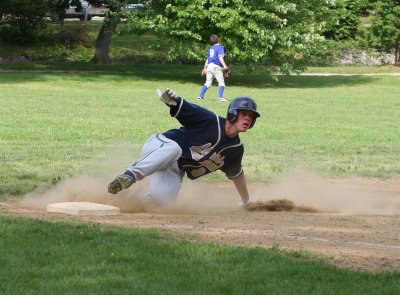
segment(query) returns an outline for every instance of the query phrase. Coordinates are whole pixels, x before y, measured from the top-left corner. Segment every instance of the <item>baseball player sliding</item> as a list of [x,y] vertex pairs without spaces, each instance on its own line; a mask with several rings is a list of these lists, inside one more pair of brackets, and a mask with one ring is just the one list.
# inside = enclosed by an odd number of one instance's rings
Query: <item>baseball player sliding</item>
[[244,149],[239,137],[239,133],[244,132],[253,127],[260,114],[256,111],[257,107],[255,101],[248,97],[238,97],[232,100],[229,105],[226,118],[221,117],[206,109],[191,103],[176,95],[172,89],[166,89],[160,96],[160,100],[169,106],[171,116],[177,119],[182,126],[178,129],[172,129],[160,134],[152,135],[144,144],[141,151],[141,159],[129,166],[123,174],[117,176],[108,186],[108,192],[115,194],[149,175],[149,192],[139,197],[141,201],[152,205],[161,206],[173,203],[176,199],[185,173],[191,180],[218,170],[223,171],[229,179],[232,179],[244,205],[248,204],[249,196],[245,178],[241,163]]

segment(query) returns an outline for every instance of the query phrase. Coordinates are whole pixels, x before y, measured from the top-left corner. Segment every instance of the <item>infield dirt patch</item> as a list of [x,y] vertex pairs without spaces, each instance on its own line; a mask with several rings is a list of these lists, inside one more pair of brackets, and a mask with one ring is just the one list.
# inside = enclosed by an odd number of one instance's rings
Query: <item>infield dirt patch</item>
[[[156,209],[148,208],[134,202],[134,195],[145,188],[145,183],[136,183],[132,189],[126,190],[114,196],[106,193],[106,186],[109,180],[85,176],[81,176],[61,182],[55,187],[43,193],[36,192],[27,195],[21,200],[2,205],[3,211],[9,214],[28,216],[36,218],[66,218],[134,228],[155,228],[189,234],[188,238],[198,241],[235,245],[266,247],[276,246],[282,249],[312,252],[319,258],[339,266],[372,271],[400,271],[400,179],[381,180],[373,179],[344,179],[328,180],[305,174],[288,176],[270,183],[250,183],[249,188],[252,201],[259,205],[271,204],[272,200],[283,202],[287,211],[267,211],[267,208],[257,208],[251,211],[245,210],[238,204],[240,199],[232,183],[209,183],[185,180],[176,204],[170,208]],[[115,216],[68,216],[46,212],[46,204],[70,201],[94,202],[120,207],[122,214]]]

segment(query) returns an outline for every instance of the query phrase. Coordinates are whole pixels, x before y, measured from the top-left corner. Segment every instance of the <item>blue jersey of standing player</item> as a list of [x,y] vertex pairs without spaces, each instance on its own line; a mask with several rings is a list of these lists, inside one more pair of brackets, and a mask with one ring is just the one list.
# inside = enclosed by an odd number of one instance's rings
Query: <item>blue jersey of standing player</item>
[[179,97],[177,101],[177,106],[171,106],[170,114],[182,124],[182,128],[166,131],[163,135],[172,140],[178,143],[182,150],[182,155],[178,161],[179,168],[185,172],[190,179],[194,179],[215,171],[220,170],[224,172],[229,179],[237,178],[242,172],[242,167],[241,162],[244,151],[244,148],[239,137],[230,138],[225,135],[225,123],[226,119],[215,114],[210,111],[199,106],[188,102]]
[[220,56],[224,57],[225,55],[224,47],[219,44],[215,44],[209,49],[207,53],[207,57],[208,63],[213,63],[217,65],[222,66],[222,64],[219,59]]

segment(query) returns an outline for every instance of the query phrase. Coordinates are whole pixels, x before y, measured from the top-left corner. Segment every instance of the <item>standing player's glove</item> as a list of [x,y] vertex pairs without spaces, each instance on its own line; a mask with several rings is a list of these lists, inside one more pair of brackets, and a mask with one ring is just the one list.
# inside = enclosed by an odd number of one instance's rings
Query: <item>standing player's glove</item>
[[168,88],[161,94],[160,99],[163,102],[168,105],[176,106],[177,105],[177,101],[178,97],[174,91]]
[[223,74],[225,78],[229,77],[231,73],[231,71],[229,67],[225,67],[223,70]]

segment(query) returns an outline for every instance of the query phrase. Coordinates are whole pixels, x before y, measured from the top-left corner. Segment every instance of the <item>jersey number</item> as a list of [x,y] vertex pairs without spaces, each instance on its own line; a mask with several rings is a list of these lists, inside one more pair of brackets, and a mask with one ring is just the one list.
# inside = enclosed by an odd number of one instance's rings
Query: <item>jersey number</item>
[[209,54],[210,54],[211,59],[213,56],[214,58],[214,49],[211,49]]

